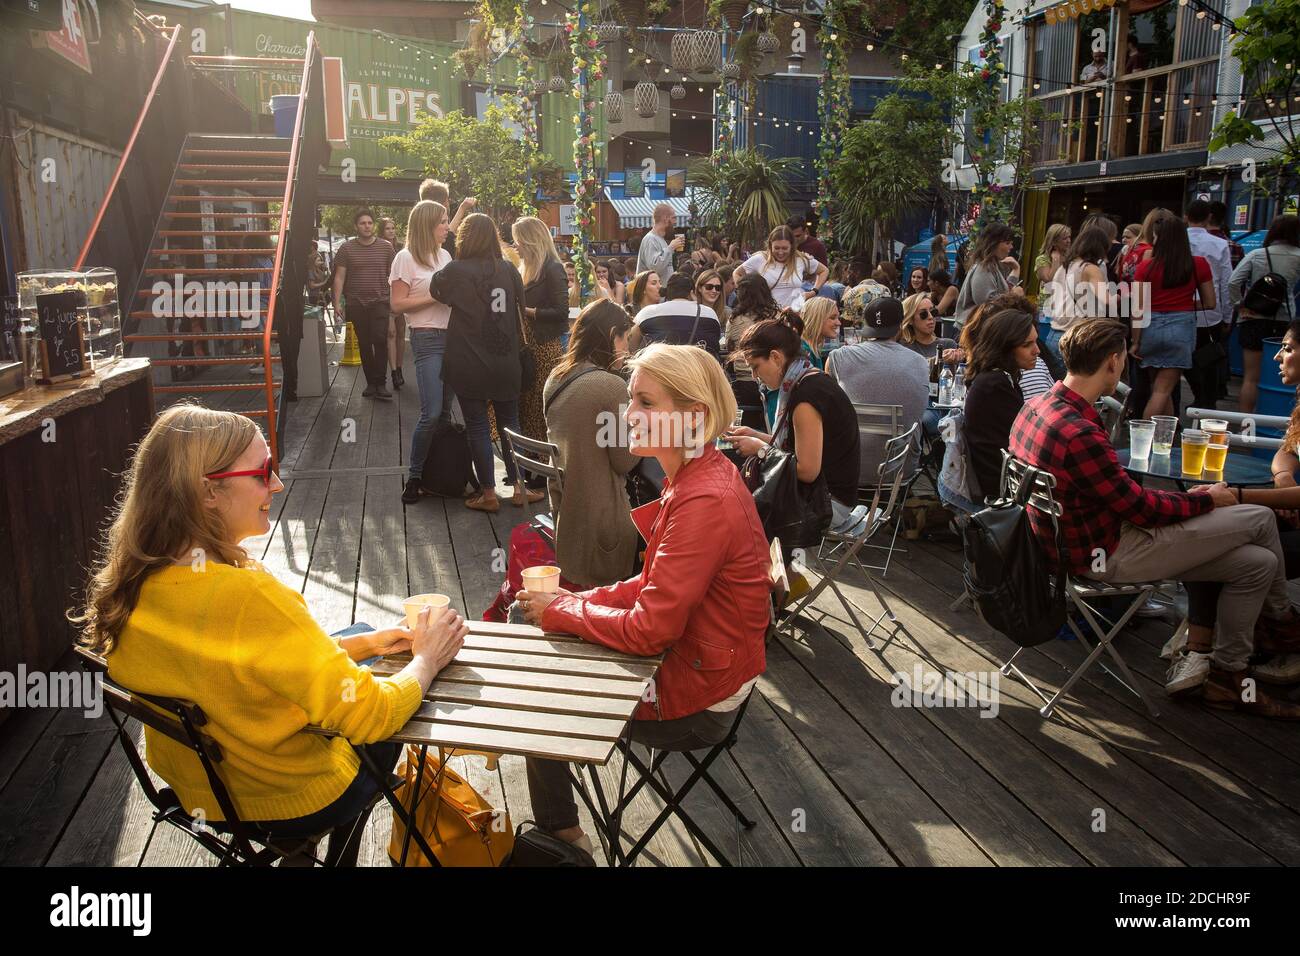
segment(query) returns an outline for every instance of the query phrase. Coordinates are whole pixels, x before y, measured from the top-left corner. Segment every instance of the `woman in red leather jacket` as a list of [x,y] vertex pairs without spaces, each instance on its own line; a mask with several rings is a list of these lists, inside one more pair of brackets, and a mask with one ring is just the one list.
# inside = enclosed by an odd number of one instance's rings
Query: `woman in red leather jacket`
[[[629,724],[629,738],[657,749],[684,751],[711,747],[726,738],[738,709],[765,668],[764,640],[770,609],[768,545],[751,496],[734,465],[715,448],[714,441],[733,421],[737,405],[718,361],[697,347],[658,344],[646,348],[627,363],[632,369],[626,418],[630,449],[638,456],[657,458],[667,477],[662,498],[632,513],[648,545],[640,577],[576,594],[518,592],[527,619],[551,631],[566,632],[634,655],[666,654],[654,683]],[[528,759],[529,789],[535,820],[542,829],[589,849],[590,843],[579,826],[575,798],[563,762]]]

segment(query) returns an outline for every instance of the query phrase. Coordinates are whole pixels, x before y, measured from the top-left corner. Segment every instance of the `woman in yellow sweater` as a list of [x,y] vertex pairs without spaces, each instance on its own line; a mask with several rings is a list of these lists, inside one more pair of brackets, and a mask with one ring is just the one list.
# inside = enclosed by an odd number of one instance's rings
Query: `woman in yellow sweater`
[[[415,628],[397,627],[334,639],[312,619],[302,595],[277,581],[241,548],[240,541],[269,532],[272,496],[283,489],[259,428],[245,416],[181,404],[163,412],[140,444],[126,479],[124,494],[80,615],[84,643],[107,658],[110,678],[133,691],[197,702],[210,720],[204,729],[223,749],[220,773],[238,814],[263,832],[286,840],[310,836],[357,819],[379,788],[361,766],[357,747],[386,740],[412,716],[436,673],[454,657],[468,631],[462,618],[450,609],[423,613]],[[171,786],[186,809],[213,824],[224,819],[196,754],[165,736],[146,729],[147,762]],[[356,662],[410,649],[412,661],[393,677],[377,677]],[[388,744],[369,752],[385,771],[396,762],[399,745]],[[309,723],[336,731],[342,736],[326,737],[303,732]]]

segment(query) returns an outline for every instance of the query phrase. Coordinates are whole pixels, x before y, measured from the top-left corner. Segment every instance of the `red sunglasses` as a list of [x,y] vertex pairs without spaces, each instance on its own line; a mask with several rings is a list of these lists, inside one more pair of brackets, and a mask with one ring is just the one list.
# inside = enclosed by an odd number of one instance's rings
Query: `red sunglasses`
[[259,476],[268,487],[273,473],[273,458],[268,455],[262,467],[254,470],[231,471],[204,475],[207,479],[214,480],[228,478],[250,476]]

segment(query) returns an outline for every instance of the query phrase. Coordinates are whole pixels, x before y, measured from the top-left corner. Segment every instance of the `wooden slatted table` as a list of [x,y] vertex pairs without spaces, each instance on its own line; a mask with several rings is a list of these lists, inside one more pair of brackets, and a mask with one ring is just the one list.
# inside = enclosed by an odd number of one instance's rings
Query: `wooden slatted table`
[[[471,621],[463,648],[432,683],[415,715],[389,740],[450,750],[475,750],[538,757],[603,766],[610,760],[615,746],[662,661],[662,657],[636,657],[565,634],[549,633],[529,625]],[[397,674],[409,660],[409,655],[393,655],[371,665],[376,675]]]

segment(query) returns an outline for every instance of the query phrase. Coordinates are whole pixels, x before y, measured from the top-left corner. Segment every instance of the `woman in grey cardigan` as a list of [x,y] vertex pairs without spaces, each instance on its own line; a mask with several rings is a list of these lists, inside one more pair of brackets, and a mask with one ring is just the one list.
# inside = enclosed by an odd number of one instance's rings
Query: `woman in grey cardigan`
[[[1013,230],[1005,224],[993,223],[983,227],[975,241],[972,257],[973,265],[962,282],[956,303],[954,316],[956,328],[959,330],[972,310],[995,296],[1010,292],[1023,295],[1023,290],[1019,285],[1019,265],[1010,255],[1015,237]],[[1005,263],[1010,269],[1010,279],[1002,269]]]
[[1230,275],[1229,288],[1233,304],[1240,305],[1253,284],[1268,273],[1275,273],[1283,277],[1290,292],[1288,299],[1272,316],[1260,316],[1242,307],[1239,316],[1239,338],[1243,354],[1243,379],[1239,399],[1239,409],[1243,412],[1253,412],[1255,408],[1261,371],[1264,338],[1283,336],[1290,320],[1296,317],[1295,296],[1296,286],[1300,278],[1300,218],[1295,215],[1281,215],[1273,220],[1262,245],[1245,256]]
[[549,440],[560,449],[559,462],[564,469],[563,487],[550,483],[551,504],[555,513],[557,562],[567,580],[586,588],[609,585],[626,579],[632,575],[641,538],[631,517],[625,477],[638,460],[621,440],[623,415],[627,400],[627,381],[614,370],[626,354],[626,337],[632,323],[625,311],[605,298],[586,306],[575,321],[568,351],[546,381],[542,395]]

